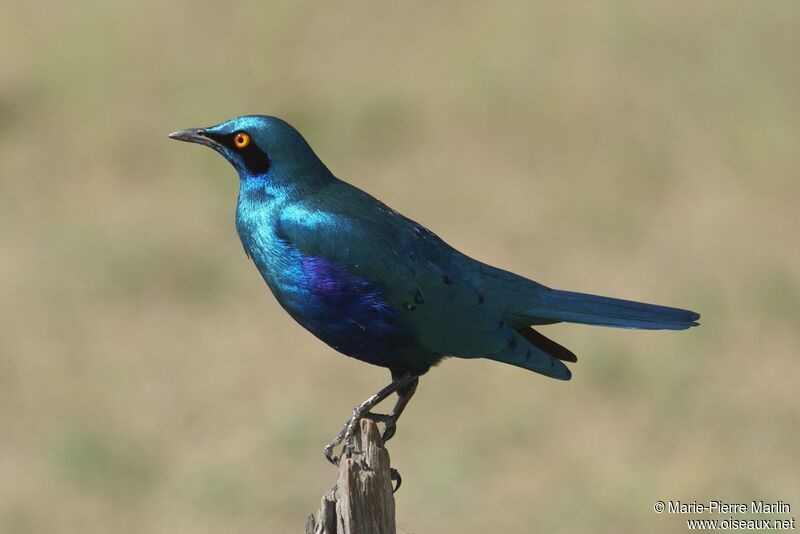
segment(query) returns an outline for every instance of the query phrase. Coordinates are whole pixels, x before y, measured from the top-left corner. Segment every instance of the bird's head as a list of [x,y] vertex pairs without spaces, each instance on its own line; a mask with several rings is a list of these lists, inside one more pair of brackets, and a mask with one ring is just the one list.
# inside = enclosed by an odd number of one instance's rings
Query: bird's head
[[299,132],[286,122],[276,117],[261,115],[247,115],[234,118],[214,126],[203,128],[192,128],[171,133],[169,137],[173,139],[205,145],[212,148],[228,160],[236,169],[242,179],[262,177],[276,170],[281,174],[302,177],[329,173]]

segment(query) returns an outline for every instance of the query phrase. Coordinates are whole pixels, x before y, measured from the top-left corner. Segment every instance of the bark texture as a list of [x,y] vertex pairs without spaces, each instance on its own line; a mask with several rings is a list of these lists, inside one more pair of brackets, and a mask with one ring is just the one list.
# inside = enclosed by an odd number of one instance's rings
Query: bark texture
[[339,463],[337,484],[323,495],[318,512],[309,516],[306,526],[306,534],[396,534],[394,496],[393,498],[389,455],[382,441],[377,425],[372,420],[362,419],[359,424],[359,431],[354,435],[352,451],[344,456]]

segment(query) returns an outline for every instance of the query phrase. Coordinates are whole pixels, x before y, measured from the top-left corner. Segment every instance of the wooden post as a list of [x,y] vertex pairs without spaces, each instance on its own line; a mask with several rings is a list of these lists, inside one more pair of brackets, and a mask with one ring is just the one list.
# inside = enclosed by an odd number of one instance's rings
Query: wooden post
[[306,525],[306,534],[396,534],[394,496],[393,498],[389,455],[383,443],[376,424],[369,419],[362,419],[353,440],[352,452],[344,456],[339,463],[337,484],[322,497],[318,512],[309,516]]

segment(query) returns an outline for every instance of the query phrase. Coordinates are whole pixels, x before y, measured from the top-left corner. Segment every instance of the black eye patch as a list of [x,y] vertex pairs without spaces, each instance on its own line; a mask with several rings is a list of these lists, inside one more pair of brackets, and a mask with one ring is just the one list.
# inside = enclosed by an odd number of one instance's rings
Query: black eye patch
[[270,164],[270,160],[267,154],[259,148],[252,139],[244,148],[238,148],[235,144],[234,139],[237,133],[229,134],[206,134],[208,137],[230,149],[232,153],[238,154],[248,171],[254,175],[258,175],[266,173]]

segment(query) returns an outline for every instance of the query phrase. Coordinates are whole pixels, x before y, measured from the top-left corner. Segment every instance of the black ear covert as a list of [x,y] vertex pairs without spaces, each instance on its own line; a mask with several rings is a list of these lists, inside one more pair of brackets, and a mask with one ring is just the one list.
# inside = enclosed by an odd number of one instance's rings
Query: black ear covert
[[251,141],[245,148],[241,149],[236,148],[233,143],[233,137],[232,135],[229,141],[232,148],[237,152],[238,152],[249,172],[253,174],[264,174],[268,170],[270,162],[268,155],[258,147],[254,141]]

